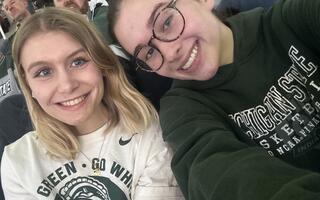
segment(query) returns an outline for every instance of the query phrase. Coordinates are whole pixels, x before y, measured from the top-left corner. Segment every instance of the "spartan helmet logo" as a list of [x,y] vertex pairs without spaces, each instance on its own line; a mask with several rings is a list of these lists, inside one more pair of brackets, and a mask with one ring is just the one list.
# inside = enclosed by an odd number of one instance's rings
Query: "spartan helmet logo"
[[111,200],[109,196],[109,194],[107,188],[100,182],[99,181],[89,177],[79,177],[73,179],[67,183],[66,182],[65,186],[60,189],[59,194],[64,200]]

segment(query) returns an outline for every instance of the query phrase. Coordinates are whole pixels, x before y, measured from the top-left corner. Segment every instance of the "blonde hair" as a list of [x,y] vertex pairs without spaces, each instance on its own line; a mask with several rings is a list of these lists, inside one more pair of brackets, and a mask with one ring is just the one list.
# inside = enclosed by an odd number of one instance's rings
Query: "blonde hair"
[[120,123],[124,128],[133,133],[140,132],[148,127],[152,121],[159,119],[157,113],[148,100],[144,97],[130,84],[118,59],[110,49],[100,34],[88,21],[85,17],[72,11],[61,8],[43,8],[28,18],[23,22],[16,35],[13,44],[13,50],[12,50],[14,62],[18,72],[18,79],[22,90],[26,98],[28,109],[39,139],[44,145],[50,155],[57,158],[74,159],[79,151],[79,144],[74,132],[74,127],[65,124],[47,114],[40,106],[36,100],[32,97],[30,88],[27,82],[24,70],[21,63],[21,51],[27,40],[37,33],[55,31],[61,31],[69,35],[82,45],[96,65],[100,68],[104,78],[104,82],[105,92],[102,100],[108,112],[109,128],[110,129],[116,126]]

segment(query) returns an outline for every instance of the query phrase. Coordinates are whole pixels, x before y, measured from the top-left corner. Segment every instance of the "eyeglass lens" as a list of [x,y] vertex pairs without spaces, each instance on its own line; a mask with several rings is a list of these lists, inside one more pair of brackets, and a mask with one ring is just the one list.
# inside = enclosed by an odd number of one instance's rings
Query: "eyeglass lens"
[[[168,7],[159,13],[159,14],[156,18],[153,28],[153,32],[155,39],[165,42],[170,42],[176,40],[180,36],[183,31],[184,27],[184,19],[182,15],[176,8],[172,8]],[[161,68],[163,61],[163,57],[161,53],[158,49],[151,45],[144,45],[140,50],[137,55],[137,57],[140,61],[136,63],[141,69],[148,71],[156,71]]]

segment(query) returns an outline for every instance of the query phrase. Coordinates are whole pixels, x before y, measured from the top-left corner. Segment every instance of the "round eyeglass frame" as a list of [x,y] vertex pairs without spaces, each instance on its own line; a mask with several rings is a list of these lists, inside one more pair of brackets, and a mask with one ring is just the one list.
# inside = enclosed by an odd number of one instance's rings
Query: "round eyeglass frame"
[[[158,13],[153,23],[152,35],[150,39],[146,45],[141,45],[136,51],[133,56],[133,63],[137,66],[135,70],[140,69],[144,71],[151,72],[156,72],[161,69],[162,65],[163,67],[164,59],[163,55],[161,52],[156,46],[151,43],[152,39],[156,39],[163,42],[172,42],[176,40],[181,36],[184,31],[185,27],[185,19],[181,11],[177,8],[176,9],[176,4],[177,0],[172,0],[169,4]],[[166,9],[173,9],[177,12],[178,12],[182,19],[183,24],[182,28],[180,32],[175,38],[171,39],[163,39],[157,36],[156,32],[155,31],[155,27],[154,27],[156,23],[158,18]],[[161,57],[162,61],[160,65],[155,69],[153,69],[144,62],[137,57],[139,54],[142,48],[147,47],[147,46],[151,47],[158,51]]]

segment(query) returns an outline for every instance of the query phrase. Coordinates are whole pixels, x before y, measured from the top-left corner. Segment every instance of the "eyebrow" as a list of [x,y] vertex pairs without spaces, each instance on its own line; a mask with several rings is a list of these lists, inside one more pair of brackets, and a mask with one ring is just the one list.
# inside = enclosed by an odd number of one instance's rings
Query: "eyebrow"
[[159,10],[159,8],[168,3],[166,2],[161,2],[159,3],[158,3],[154,6],[152,11],[149,17],[148,21],[147,26],[152,26],[155,19],[154,19],[156,15],[158,10]]
[[[28,67],[26,71],[28,72],[32,71],[30,70],[35,67],[41,65],[49,63],[45,61],[37,61],[32,63],[28,66]],[[66,57],[67,60],[76,55],[82,52],[86,52],[84,48],[79,48],[81,49],[76,50],[70,54]]]

